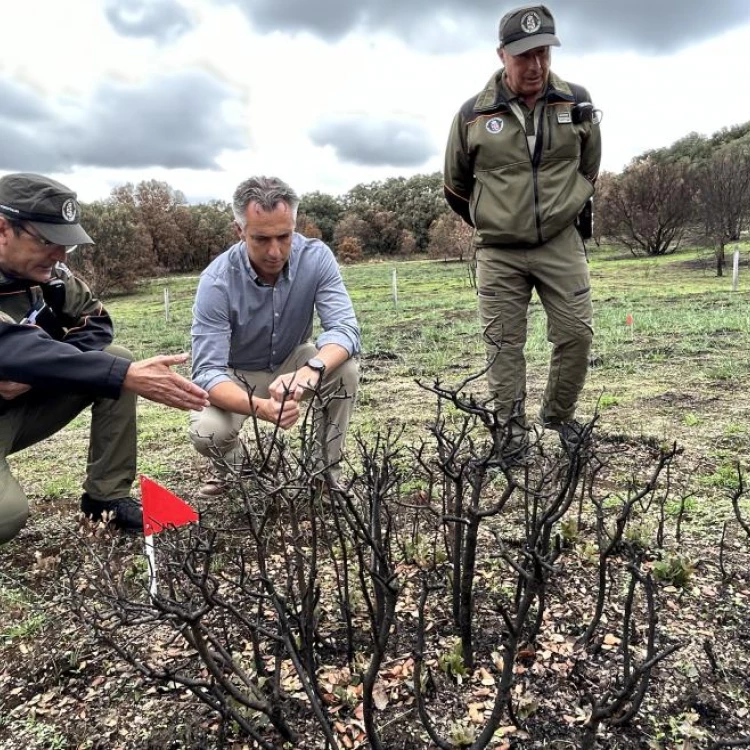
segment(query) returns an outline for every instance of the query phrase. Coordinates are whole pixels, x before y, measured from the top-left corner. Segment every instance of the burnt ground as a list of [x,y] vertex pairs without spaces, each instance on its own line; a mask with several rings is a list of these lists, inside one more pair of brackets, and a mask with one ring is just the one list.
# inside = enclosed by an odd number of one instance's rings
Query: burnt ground
[[[37,504],[32,522],[15,541],[0,550],[0,746],[4,750],[54,748],[241,748],[257,746],[183,688],[144,678],[78,620],[71,606],[71,587],[97,577],[100,560],[109,557],[136,576],[144,574],[141,540],[108,535],[77,518],[74,501],[43,502]],[[659,513],[643,510],[629,532],[627,550],[642,547],[643,570],[654,573],[659,648],[678,647],[654,669],[642,707],[626,726],[601,726],[596,746],[624,750],[709,748],[750,746],[750,539],[733,514],[728,498],[733,479],[727,475],[726,486],[702,486],[700,503],[690,497],[697,469],[676,462],[668,481],[670,498],[663,503],[664,539],[655,544]],[[538,639],[522,647],[515,662],[511,713],[506,712],[490,748],[580,748],[582,728],[590,717],[590,701],[604,697],[621,676],[624,569],[615,567],[601,625],[591,648],[581,649],[579,639],[591,616],[596,590],[596,551],[592,518],[584,512],[578,525],[568,525]],[[502,661],[500,643],[504,626],[496,605],[511,598],[513,575],[500,562],[490,533],[483,537],[476,579],[476,668],[462,674],[455,659],[456,637],[444,591],[429,599],[425,689],[428,710],[440,735],[458,746],[482,729],[492,706]],[[404,560],[398,570],[402,584],[397,622],[379,678],[377,718],[385,748],[433,748],[416,715],[414,693],[414,651],[419,572],[418,560]],[[332,591],[322,591],[319,627],[327,647],[320,649],[320,684],[341,748],[368,747],[362,724],[361,659],[348,666]],[[611,462],[597,485],[602,494],[613,498],[633,479],[643,483],[658,452],[658,440],[638,440],[616,432],[597,435],[597,445]],[[185,660],[200,675],[193,653],[169,628],[127,629],[121,638],[145,659]],[[284,661],[281,668],[288,710],[299,732],[298,747],[324,746],[291,663]],[[509,547],[520,543],[525,510],[520,502],[510,507],[495,529]],[[190,466],[170,488],[190,500],[199,478]],[[684,580],[655,575],[660,562],[679,559]],[[636,661],[644,646],[644,619],[637,621],[629,639]],[[359,628],[365,633],[366,617],[360,603],[354,603]],[[665,407],[682,396],[665,394],[659,398]],[[267,729],[268,739],[282,748],[280,739]],[[240,535],[228,534],[227,551]],[[747,501],[738,506],[750,517]]]

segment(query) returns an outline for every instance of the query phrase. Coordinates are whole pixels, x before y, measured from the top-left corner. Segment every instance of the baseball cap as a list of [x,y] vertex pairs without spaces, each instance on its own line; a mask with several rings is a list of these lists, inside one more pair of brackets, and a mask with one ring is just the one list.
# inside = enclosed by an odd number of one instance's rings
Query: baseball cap
[[40,236],[52,243],[63,246],[94,244],[93,241],[80,225],[80,209],[76,193],[55,180],[41,175],[29,173],[15,173],[0,177],[0,214],[8,218],[24,222],[32,226]]
[[544,5],[528,5],[510,11],[503,16],[499,25],[499,34],[500,48],[513,56],[521,54],[535,48],[547,46],[560,46],[560,41],[555,35],[555,23],[551,11]]

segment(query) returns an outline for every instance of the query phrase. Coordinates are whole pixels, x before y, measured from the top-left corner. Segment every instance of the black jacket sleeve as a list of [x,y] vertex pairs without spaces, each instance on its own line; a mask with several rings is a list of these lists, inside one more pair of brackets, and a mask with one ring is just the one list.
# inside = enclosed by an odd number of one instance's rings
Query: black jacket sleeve
[[130,361],[99,350],[83,350],[68,343],[54,340],[44,330],[32,325],[0,322],[0,379],[28,384],[36,388],[83,393],[110,398],[118,398]]

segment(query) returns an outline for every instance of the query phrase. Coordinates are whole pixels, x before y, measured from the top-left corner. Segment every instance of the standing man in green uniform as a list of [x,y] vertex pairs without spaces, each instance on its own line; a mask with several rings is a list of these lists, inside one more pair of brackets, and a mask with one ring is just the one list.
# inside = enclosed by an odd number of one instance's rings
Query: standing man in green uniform
[[546,313],[548,338],[554,347],[540,415],[541,424],[559,432],[565,445],[577,443],[581,429],[574,417],[577,399],[585,381],[593,330],[589,273],[578,218],[590,206],[601,158],[599,118],[585,89],[562,80],[550,70],[551,46],[560,46],[551,12],[545,5],[530,5],[508,12],[500,21],[498,54],[504,66],[493,75],[483,90],[464,104],[452,123],[445,159],[445,195],[450,207],[475,229],[479,312],[491,362],[488,372],[489,387],[499,418],[508,425],[501,458],[510,460],[523,454],[529,438],[525,407],[527,315],[532,289],[536,289]]
[[93,242],[79,223],[80,210],[74,192],[58,182],[40,175],[20,173],[0,177],[0,545],[12,539],[25,524],[30,510],[27,498],[10,470],[5,457],[41,441],[59,431],[85,408],[92,406],[90,444],[81,510],[97,521],[106,514],[113,526],[129,531],[142,530],[142,507],[129,496],[136,469],[136,395],[183,410],[199,410],[208,404],[206,392],[169,368],[187,360],[187,355],[159,356],[135,363],[129,351],[113,344],[113,327],[109,315],[84,282],[73,275],[63,262],[76,245]]

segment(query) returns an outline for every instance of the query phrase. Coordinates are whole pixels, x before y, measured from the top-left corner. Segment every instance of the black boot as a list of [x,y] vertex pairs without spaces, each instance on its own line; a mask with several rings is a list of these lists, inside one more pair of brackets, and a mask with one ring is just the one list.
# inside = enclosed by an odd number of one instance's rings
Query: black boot
[[85,492],[81,499],[81,511],[95,522],[101,520],[104,513],[111,513],[110,523],[115,527],[129,533],[138,533],[143,531],[143,518],[141,505],[129,497],[106,501],[93,499]]

